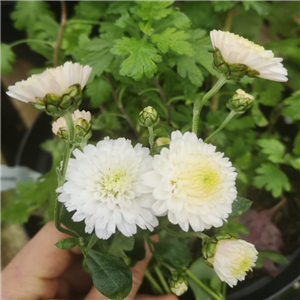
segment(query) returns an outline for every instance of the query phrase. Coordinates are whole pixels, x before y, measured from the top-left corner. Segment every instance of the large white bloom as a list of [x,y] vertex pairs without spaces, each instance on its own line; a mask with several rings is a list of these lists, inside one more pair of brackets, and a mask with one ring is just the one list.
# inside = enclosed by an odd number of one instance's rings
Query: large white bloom
[[224,240],[218,241],[216,247],[216,251],[213,260],[213,265],[214,269],[221,280],[224,281],[231,287],[235,286],[239,280],[240,281],[244,280],[246,273],[254,267],[256,262],[258,253],[255,248],[254,245],[247,242],[239,239],[240,240]]
[[210,34],[213,47],[219,49],[225,62],[231,64],[242,64],[247,66],[253,70],[259,72],[258,77],[275,81],[283,82],[287,82],[287,71],[281,63],[282,58],[276,58],[271,50],[265,50],[264,47],[258,45],[244,38],[229,32],[213,30]]
[[152,210],[158,215],[163,215],[168,214],[169,221],[174,224],[179,224],[184,231],[188,231],[189,223],[194,231],[201,231],[213,227],[220,227],[228,216],[232,209],[232,203],[236,199],[237,193],[235,185],[236,172],[228,158],[223,158],[223,153],[215,152],[216,147],[210,144],[206,144],[200,139],[198,140],[196,134],[188,132],[182,135],[180,131],[173,131],[169,148],[163,148],[160,155],[155,155],[153,162],[153,170],[144,175],[144,183],[153,188],[153,196],[156,200]]
[[77,210],[72,218],[76,222],[84,220],[86,225],[86,232],[91,233],[94,229],[97,236],[102,239],[108,239],[118,229],[126,236],[131,236],[137,232],[137,225],[143,229],[153,230],[153,227],[157,226],[158,222],[151,209],[153,202],[152,196],[149,188],[142,183],[141,176],[152,168],[152,158],[149,154],[149,149],[142,147],[140,143],[133,147],[130,141],[123,138],[112,140],[106,138],[102,141],[98,142],[97,146],[87,145],[82,152],[77,149],[73,152],[75,159],[70,159],[67,170],[66,177],[67,182],[61,187],[56,190],[60,193],[58,200],[64,203],[68,211]]
[[46,69],[43,73],[30,76],[27,80],[23,80],[19,82],[12,86],[7,87],[9,91],[7,93],[9,96],[24,102],[36,102],[36,97],[43,98],[47,94],[52,93],[58,95],[60,95],[67,89],[71,86],[76,84],[80,84],[82,90],[84,88],[92,70],[92,68],[88,66],[83,66],[78,63],[67,62],[62,66],[54,68]]

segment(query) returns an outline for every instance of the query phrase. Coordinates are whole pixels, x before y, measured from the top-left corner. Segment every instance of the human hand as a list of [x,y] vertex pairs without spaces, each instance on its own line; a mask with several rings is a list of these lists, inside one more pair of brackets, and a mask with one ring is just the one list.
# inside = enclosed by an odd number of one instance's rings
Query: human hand
[[[53,222],[49,222],[33,237],[2,272],[2,284],[1,299],[70,299],[82,299],[82,295],[87,293],[84,300],[98,299],[103,300],[108,299],[92,286],[92,281],[90,275],[82,268],[82,260],[83,258],[78,249],[63,250],[56,248],[55,243],[68,236],[58,231],[55,227]],[[178,299],[175,295],[153,296],[136,294],[143,280],[144,273],[152,254],[147,253],[146,258],[138,263],[132,268],[133,286],[131,291],[126,300],[174,300]]]

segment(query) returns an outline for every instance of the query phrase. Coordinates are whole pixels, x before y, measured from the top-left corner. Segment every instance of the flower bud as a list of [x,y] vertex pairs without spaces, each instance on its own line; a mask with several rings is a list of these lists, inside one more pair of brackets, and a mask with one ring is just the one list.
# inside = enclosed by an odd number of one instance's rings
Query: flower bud
[[233,96],[227,103],[227,108],[237,113],[241,114],[243,113],[251,107],[254,100],[254,97],[244,91],[240,89],[238,89]]
[[188,282],[185,275],[179,273],[175,271],[169,279],[168,281],[170,286],[171,292],[178,296],[179,296],[183,295],[188,289]]
[[138,120],[141,126],[148,127],[153,127],[157,125],[159,121],[159,116],[157,112],[153,107],[149,106],[148,106],[141,111],[139,115]]
[[226,282],[230,286],[232,287],[237,284],[237,280],[243,281],[248,271],[252,269],[256,262],[258,253],[253,245],[243,240],[239,239],[235,236],[231,234],[220,234],[207,240],[202,248],[202,252],[204,261],[208,266],[213,267],[215,271],[221,280]]
[[62,94],[58,95],[53,93],[47,93],[43,98],[35,97],[36,103],[31,103],[36,109],[40,110],[44,110],[48,115],[56,117],[62,116],[67,112],[73,113],[78,108],[81,103],[82,99],[82,90],[80,84],[74,84],[65,90]]
[[246,75],[250,77],[257,77],[260,73],[243,64],[235,64],[226,62],[223,57],[220,50],[216,47],[213,56],[213,67],[219,72],[225,76],[227,80],[233,80],[238,81],[240,80]]
[[170,143],[170,138],[166,137],[159,137],[155,142],[155,147],[157,147],[165,145],[169,145]]
[[[91,122],[91,116],[90,112],[81,111],[77,110],[72,115],[72,117],[75,129],[75,142],[76,144],[80,144],[83,140],[87,140],[91,137],[92,133],[91,126],[90,120]],[[69,136],[66,121],[63,117],[59,117],[52,125],[52,129],[53,133],[60,137],[62,139],[66,141],[68,140]]]

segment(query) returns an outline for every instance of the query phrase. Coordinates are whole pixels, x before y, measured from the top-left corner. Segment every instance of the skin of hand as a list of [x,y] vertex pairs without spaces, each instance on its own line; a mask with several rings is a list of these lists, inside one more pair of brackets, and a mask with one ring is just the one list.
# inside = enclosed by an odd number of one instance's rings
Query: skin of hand
[[[5,300],[12,299],[83,299],[87,300],[98,299],[104,300],[108,299],[95,289],[90,276],[83,268],[82,263],[83,258],[78,248],[73,248],[69,250],[58,249],[55,245],[59,240],[68,237],[67,235],[58,231],[55,227],[53,222],[49,222],[32,238],[1,273],[2,280],[1,299]],[[130,300],[179,300],[175,295],[154,296],[146,295],[136,295],[137,292],[142,282],[147,265],[151,258],[150,251],[147,251],[145,259],[139,262],[132,268],[133,284],[131,292],[125,299]]]

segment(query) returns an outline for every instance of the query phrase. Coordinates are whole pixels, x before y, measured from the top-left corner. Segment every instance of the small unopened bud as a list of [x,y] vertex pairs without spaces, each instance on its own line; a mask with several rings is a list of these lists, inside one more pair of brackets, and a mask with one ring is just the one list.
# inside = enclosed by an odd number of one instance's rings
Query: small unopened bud
[[139,115],[138,120],[141,126],[149,127],[153,127],[157,125],[159,121],[159,116],[157,112],[153,107],[149,106],[148,106],[141,111]]
[[231,64],[225,61],[222,55],[220,50],[216,47],[213,56],[213,66],[216,70],[222,74],[229,80],[233,80],[238,81],[240,80],[246,75],[250,77],[257,77],[260,73],[256,71],[243,64]]
[[179,296],[183,295],[188,289],[188,282],[185,275],[183,274],[179,274],[176,272],[174,272],[168,281],[170,286],[171,292],[178,296]]
[[[90,138],[92,134],[91,125],[90,120],[91,122],[91,116],[90,112],[76,110],[72,115],[72,117],[75,129],[75,143],[80,144],[83,140],[87,140]],[[62,139],[66,141],[67,141],[69,137],[67,125],[66,121],[63,117],[59,117],[52,125],[52,129],[53,133],[60,137]]]
[[243,113],[251,107],[254,100],[254,97],[244,91],[240,89],[238,89],[233,96],[227,103],[227,106],[230,110],[235,112],[236,113],[242,114]]
[[51,93],[46,94],[43,98],[35,97],[36,103],[31,103],[36,109],[40,110],[44,110],[48,115],[56,117],[61,116],[68,112],[72,113],[77,110],[82,100],[82,89],[80,84],[74,84],[67,89],[60,95],[55,94]]
[[170,143],[170,138],[166,137],[159,137],[155,142],[155,147],[157,147],[165,145],[169,145]]

